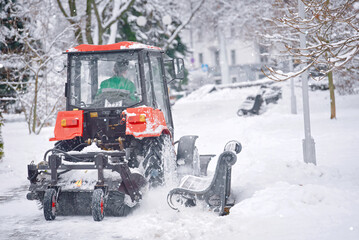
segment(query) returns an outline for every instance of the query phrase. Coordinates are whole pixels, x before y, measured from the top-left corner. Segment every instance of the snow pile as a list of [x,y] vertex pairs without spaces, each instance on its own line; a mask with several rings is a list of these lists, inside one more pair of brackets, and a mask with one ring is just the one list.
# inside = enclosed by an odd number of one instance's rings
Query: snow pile
[[[244,95],[248,96],[249,95],[258,93],[261,85],[269,85],[273,86],[273,82],[273,81],[266,79],[254,81],[249,82],[245,82],[222,85],[218,85],[208,84],[203,86],[189,94],[188,96],[177,101],[184,103],[185,102],[191,102],[206,101],[211,102],[219,100],[224,101],[229,99],[233,100],[239,95]],[[274,84],[279,86],[284,85],[281,83],[274,83]]]
[[218,86],[218,88],[222,89],[225,88],[235,88],[244,87],[259,86],[265,84],[273,84],[273,80],[271,80],[267,78],[262,78],[264,79],[253,81],[242,82],[227,84],[223,84]]
[[214,91],[216,91],[216,86],[212,84],[208,84],[201,87],[187,96],[186,98],[182,98],[179,100],[177,101],[193,101],[200,100],[201,98]]

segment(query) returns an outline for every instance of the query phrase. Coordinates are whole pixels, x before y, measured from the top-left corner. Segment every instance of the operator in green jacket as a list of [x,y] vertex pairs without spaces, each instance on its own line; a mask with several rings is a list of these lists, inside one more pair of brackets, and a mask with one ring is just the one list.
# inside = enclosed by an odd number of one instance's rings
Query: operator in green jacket
[[124,60],[120,62],[116,62],[114,66],[114,76],[110,78],[103,81],[100,85],[100,87],[97,93],[97,95],[101,94],[106,89],[119,89],[128,91],[130,95],[130,99],[134,101],[138,101],[138,99],[135,95],[136,88],[134,83],[131,81],[126,77],[129,63],[127,60]]

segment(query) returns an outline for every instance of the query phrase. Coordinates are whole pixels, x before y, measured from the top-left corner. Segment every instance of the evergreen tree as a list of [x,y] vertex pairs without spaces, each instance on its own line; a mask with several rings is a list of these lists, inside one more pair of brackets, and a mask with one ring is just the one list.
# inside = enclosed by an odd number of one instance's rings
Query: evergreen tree
[[[17,0],[0,0],[0,53],[1,51],[0,61],[2,66],[0,66],[0,97],[5,97],[3,98],[9,99],[1,101],[1,107],[5,110],[7,109],[7,105],[14,103],[14,100],[8,100],[14,98],[16,94],[16,90],[21,91],[26,90],[25,84],[21,84],[21,82],[26,82],[28,79],[27,73],[20,77],[19,72],[19,64],[14,64],[10,59],[12,54],[19,54],[24,51],[24,46],[23,44],[16,35],[15,32],[21,33],[23,28],[23,19],[16,14],[17,4]],[[11,82],[11,85],[7,84]]]

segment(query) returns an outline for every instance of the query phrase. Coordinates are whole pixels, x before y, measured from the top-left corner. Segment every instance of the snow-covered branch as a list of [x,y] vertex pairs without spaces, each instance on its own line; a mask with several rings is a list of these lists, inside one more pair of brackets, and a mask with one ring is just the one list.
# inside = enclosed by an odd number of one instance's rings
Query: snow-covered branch
[[113,9],[111,18],[106,21],[103,25],[105,30],[110,28],[112,24],[113,24],[119,20],[128,9],[132,6],[135,1],[136,0],[128,0],[130,1],[127,1],[118,9],[119,6],[118,1],[115,1],[114,3],[114,7]]
[[177,29],[173,32],[171,36],[166,42],[166,43],[163,48],[166,50],[173,41],[176,38],[183,28],[189,24],[193,17],[196,13],[201,7],[205,1],[206,0],[201,0],[196,7],[192,10],[190,14],[185,21],[183,21],[181,25],[177,27]]
[[[351,63],[358,55],[359,41],[358,22],[355,21],[358,10],[353,7],[354,0],[343,0],[340,4],[332,1],[314,0],[304,0],[307,15],[305,19],[300,18],[296,12],[291,12],[283,17],[279,18],[279,22],[297,34],[302,33],[307,34],[307,46],[304,50],[296,45],[286,45],[289,54],[295,59],[305,58],[306,60],[302,69],[293,73],[283,75],[281,71],[276,71],[269,67],[266,67],[266,75],[272,79],[278,81],[282,81],[299,75],[312,67],[319,69],[316,65],[325,65],[327,69],[321,70],[321,74],[325,76],[333,71],[343,69],[347,64]],[[272,39],[268,35],[264,35],[268,39]]]

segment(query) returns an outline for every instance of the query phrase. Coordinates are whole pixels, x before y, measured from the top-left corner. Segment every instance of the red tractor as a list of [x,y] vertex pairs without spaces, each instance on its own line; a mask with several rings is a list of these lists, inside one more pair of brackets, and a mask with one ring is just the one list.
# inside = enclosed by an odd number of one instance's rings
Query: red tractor
[[67,82],[65,86],[66,110],[58,113],[54,132],[55,136],[49,141],[57,141],[54,148],[47,151],[42,162],[28,164],[28,178],[31,183],[27,197],[30,200],[39,200],[43,207],[45,220],[53,220],[58,215],[92,215],[95,221],[101,221],[105,215],[125,216],[136,206],[142,197],[141,189],[147,186],[151,188],[162,185],[167,181],[171,181],[186,174],[198,175],[200,171],[204,173],[211,156],[199,156],[195,146],[196,136],[184,136],[179,141],[176,155],[173,138],[173,123],[168,93],[167,82],[173,79],[180,79],[184,77],[184,68],[183,59],[164,60],[165,54],[160,48],[133,42],[122,42],[108,45],[80,45],[65,51],[68,56],[67,67]]

